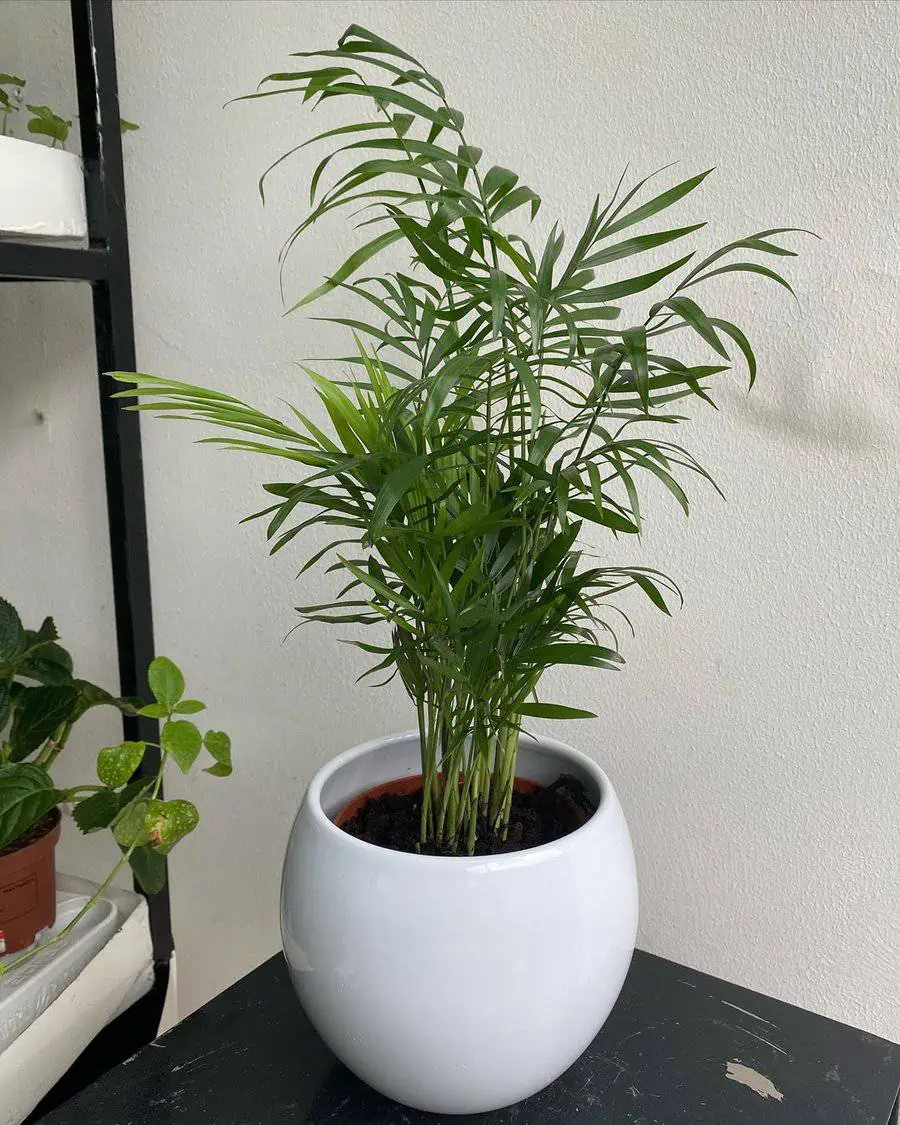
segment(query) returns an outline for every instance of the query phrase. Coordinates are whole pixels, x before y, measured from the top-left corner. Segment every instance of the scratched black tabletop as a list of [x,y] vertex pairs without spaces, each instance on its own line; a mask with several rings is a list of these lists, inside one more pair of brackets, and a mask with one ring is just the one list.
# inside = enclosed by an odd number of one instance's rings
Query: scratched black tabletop
[[152,1044],[42,1120],[48,1125],[405,1125],[551,1125],[733,1125],[890,1125],[900,1086],[900,1046],[645,953],[637,952],[619,1001],[600,1034],[582,1058],[553,1085],[520,1105],[475,1118],[433,1116],[401,1107],[370,1090],[338,1063],[310,1026],[294,994],[281,956],[274,957]]

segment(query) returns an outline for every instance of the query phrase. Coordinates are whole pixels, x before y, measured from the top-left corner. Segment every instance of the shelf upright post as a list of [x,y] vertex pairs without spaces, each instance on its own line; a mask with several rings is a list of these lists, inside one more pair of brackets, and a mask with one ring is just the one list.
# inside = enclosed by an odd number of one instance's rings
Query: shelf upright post
[[[101,374],[108,370],[135,370],[134,332],[112,5],[111,0],[71,0],[80,130],[84,164],[90,248],[105,251],[107,269],[91,280],[95,329],[102,434],[120,685],[123,694],[149,697],[145,671],[154,654],[150,577],[139,414],[123,410],[112,396],[117,385]],[[173,948],[168,893],[148,896],[154,957],[159,965],[167,964]],[[125,717],[125,738],[158,742],[158,726],[153,719]],[[155,775],[159,760],[158,751],[149,747],[141,768],[144,774]]]

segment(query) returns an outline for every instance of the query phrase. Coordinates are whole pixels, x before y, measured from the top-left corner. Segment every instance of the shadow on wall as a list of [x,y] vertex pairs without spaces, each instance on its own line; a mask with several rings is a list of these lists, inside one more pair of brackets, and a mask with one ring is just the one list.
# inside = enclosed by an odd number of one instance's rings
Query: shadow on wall
[[750,394],[732,381],[723,383],[718,398],[724,411],[732,416],[734,426],[738,430],[745,426],[783,438],[786,443],[798,442],[805,446],[859,452],[886,445],[889,440],[887,432],[863,406],[864,392],[852,397],[834,392],[827,398],[811,395],[810,384],[812,365],[801,357],[782,378],[772,382],[772,394],[768,402],[756,386]]

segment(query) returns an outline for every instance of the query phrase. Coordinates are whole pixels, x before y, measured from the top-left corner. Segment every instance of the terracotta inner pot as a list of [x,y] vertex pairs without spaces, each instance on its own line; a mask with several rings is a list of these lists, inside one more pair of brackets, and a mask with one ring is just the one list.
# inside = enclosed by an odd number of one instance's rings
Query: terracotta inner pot
[[[375,798],[388,794],[399,796],[409,795],[422,787],[423,779],[421,774],[415,774],[381,783],[366,790],[349,801],[334,817],[333,823],[340,828],[355,817],[370,798]],[[542,787],[539,783],[526,778],[515,777],[514,787],[517,792],[525,794],[533,793]]]
[[60,835],[61,817],[58,808],[49,813],[49,823],[45,833],[16,850],[0,856],[0,953],[13,953],[30,946],[39,931],[53,924],[56,914],[55,879],[55,847]]

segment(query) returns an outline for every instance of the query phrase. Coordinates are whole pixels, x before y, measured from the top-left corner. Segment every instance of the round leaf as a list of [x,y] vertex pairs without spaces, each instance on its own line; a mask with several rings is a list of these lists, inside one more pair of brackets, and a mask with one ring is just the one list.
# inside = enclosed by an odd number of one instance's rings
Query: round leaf
[[148,681],[152,692],[158,703],[165,705],[171,711],[183,696],[185,684],[183,676],[179,668],[168,658],[160,656],[154,659],[151,663],[148,670]]
[[149,803],[143,799],[137,799],[124,808],[113,824],[113,836],[122,847],[140,846],[149,843],[150,835],[146,822]]
[[155,703],[144,705],[144,706],[138,709],[138,715],[155,719],[164,718],[169,714],[169,709],[163,704]]
[[207,731],[204,737],[204,744],[211,755],[215,760],[215,765],[208,767],[203,771],[215,776],[224,777],[232,774],[231,747],[231,739],[224,731]]
[[142,760],[146,749],[146,743],[126,741],[116,746],[103,748],[98,754],[97,767],[97,774],[102,783],[114,789],[126,784]]
[[162,855],[168,854],[179,840],[192,831],[199,822],[199,812],[190,801],[179,799],[166,801],[158,800],[150,800],[146,815],[146,824],[149,836],[149,843],[153,850]]
[[175,711],[180,714],[195,714],[206,710],[206,706],[202,701],[191,699],[184,699],[179,702],[175,708]]
[[182,720],[166,722],[161,735],[161,745],[164,751],[169,754],[183,772],[187,774],[199,754],[202,744],[202,736],[195,724]]
[[145,893],[152,894],[160,892],[166,884],[166,863],[164,857],[145,845],[134,849],[129,858],[129,862],[135,877]]

